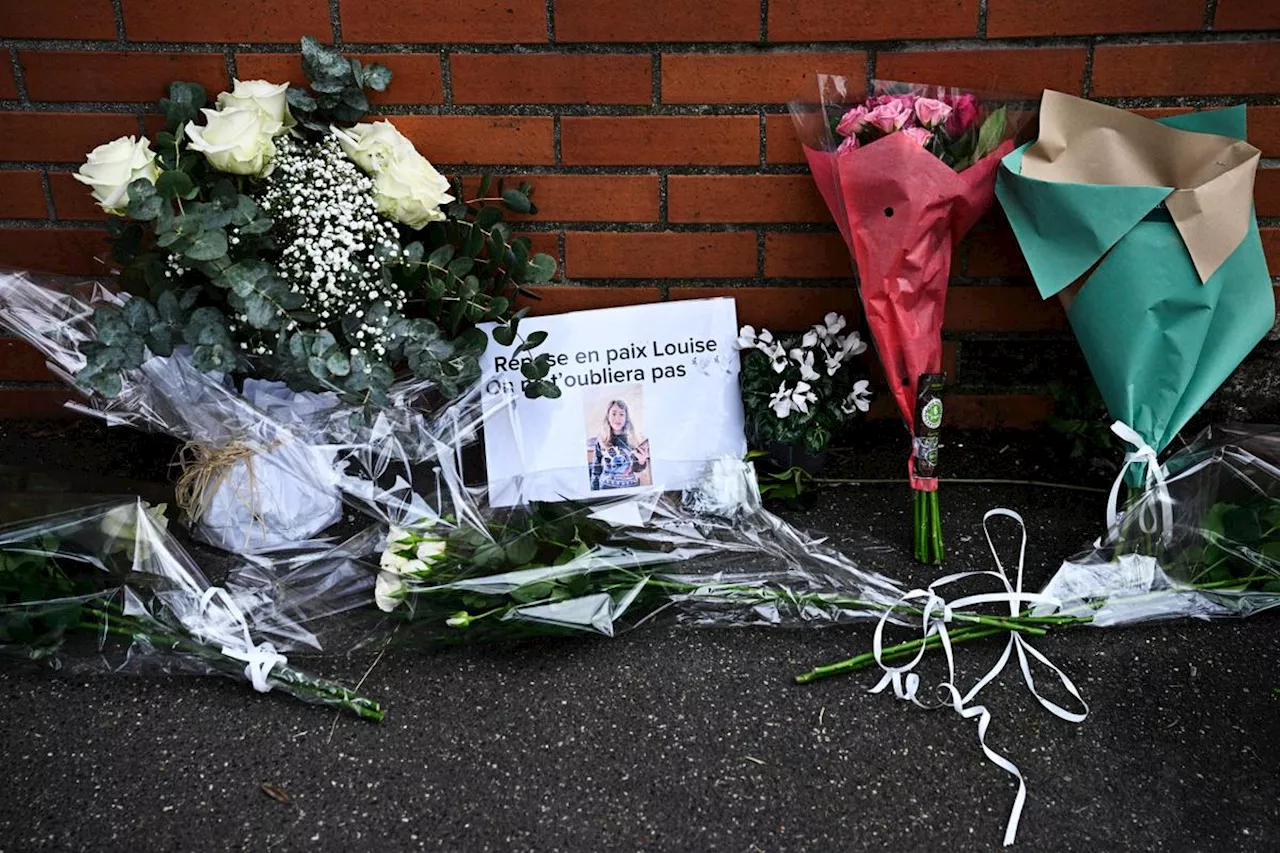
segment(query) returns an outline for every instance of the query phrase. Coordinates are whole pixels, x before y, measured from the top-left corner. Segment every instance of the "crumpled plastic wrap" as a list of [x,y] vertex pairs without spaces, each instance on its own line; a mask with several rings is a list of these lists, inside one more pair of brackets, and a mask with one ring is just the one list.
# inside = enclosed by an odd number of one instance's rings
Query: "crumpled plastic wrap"
[[[271,642],[263,640],[240,604],[226,588],[212,585],[167,530],[162,507],[152,508],[138,499],[93,503],[52,515],[18,521],[0,527],[0,654],[43,663],[73,673],[181,673],[224,676],[248,682],[260,693],[278,689],[304,701],[346,709],[364,718],[382,719],[381,707],[348,688],[298,671]],[[306,639],[308,633],[297,625],[288,627],[296,637]]]
[[1246,617],[1280,604],[1280,427],[1227,425],[1208,428],[1164,463],[1165,477],[1136,495],[1122,516],[1100,541],[1064,562],[1042,592],[1062,602],[1059,608],[1040,608],[1061,615],[1092,616],[1091,625],[1102,627],[1189,617],[1206,619]]

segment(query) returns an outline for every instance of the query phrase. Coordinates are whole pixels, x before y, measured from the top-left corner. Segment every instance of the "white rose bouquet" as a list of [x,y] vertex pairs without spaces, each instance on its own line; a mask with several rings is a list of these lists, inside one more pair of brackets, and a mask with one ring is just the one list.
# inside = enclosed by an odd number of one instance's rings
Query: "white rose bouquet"
[[[360,122],[369,108],[367,90],[382,91],[392,79],[388,68],[362,64],[307,38],[302,43],[303,66],[313,85],[307,90],[261,80],[238,81],[209,105],[199,84],[176,82],[160,104],[167,127],[151,141],[126,136],[95,149],[77,175],[112,219],[113,254],[124,266],[121,284],[134,295],[126,304],[103,306],[93,317],[98,339],[85,345],[79,384],[110,398],[122,391],[122,375],[152,356],[167,357],[184,346],[200,371],[285,380],[297,390],[336,393],[343,404],[381,407],[396,376],[410,375],[433,383],[445,398],[453,398],[479,377],[479,359],[488,339],[475,324],[496,321],[495,337],[507,345],[516,337],[515,299],[556,273],[552,257],[531,253],[528,239],[513,237],[503,212],[533,213],[529,184],[506,188],[484,179],[475,198],[465,199],[460,182],[446,179],[390,121]],[[534,361],[528,394],[558,394],[549,376],[549,357]]]

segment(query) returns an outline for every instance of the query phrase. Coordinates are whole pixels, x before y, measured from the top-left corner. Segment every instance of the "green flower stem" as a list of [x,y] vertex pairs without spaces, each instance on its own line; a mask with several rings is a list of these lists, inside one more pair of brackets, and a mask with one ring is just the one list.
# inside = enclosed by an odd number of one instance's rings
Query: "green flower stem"
[[[876,662],[874,652],[867,652],[851,658],[815,668],[794,678],[797,684],[806,684],[829,677],[865,669]],[[921,638],[884,648],[881,656],[883,660],[894,660],[915,655],[922,646],[927,649],[941,645],[941,635],[935,634],[925,638]],[[952,643],[963,642],[1003,633],[1003,628],[985,628],[964,629],[949,633],[949,639]]]
[[[167,648],[204,659],[221,671],[228,674],[239,674],[243,668],[242,662],[225,656],[219,651],[179,635],[158,631],[141,620],[123,615],[118,606],[106,602],[111,610],[101,610],[94,607],[85,607],[83,611],[95,618],[81,620],[79,627],[99,632],[103,631],[134,640],[142,640],[154,646]],[[334,682],[308,675],[283,664],[277,664],[268,675],[268,683],[298,698],[345,709],[359,717],[380,722],[385,714],[380,704]]]

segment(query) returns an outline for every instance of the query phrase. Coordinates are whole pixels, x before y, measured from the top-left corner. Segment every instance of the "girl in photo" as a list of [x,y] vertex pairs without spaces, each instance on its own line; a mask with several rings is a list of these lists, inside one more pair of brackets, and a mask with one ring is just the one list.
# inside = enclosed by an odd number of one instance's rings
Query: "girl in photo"
[[616,398],[607,404],[602,432],[588,439],[588,455],[591,489],[595,491],[652,485],[652,472],[649,466],[649,442],[638,434],[626,402]]

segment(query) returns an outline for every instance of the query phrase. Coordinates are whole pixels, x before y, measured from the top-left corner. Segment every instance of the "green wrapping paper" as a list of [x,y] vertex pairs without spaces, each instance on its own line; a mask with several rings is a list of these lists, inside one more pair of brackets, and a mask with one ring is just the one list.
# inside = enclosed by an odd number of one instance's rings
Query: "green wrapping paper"
[[[1245,109],[1241,107],[1175,116],[1152,122],[1124,111],[1047,91],[1043,97],[1041,138],[1010,153],[1002,162],[995,189],[1043,297],[1059,295],[1111,416],[1132,428],[1156,453],[1163,449],[1272,327],[1276,307],[1252,203],[1252,187],[1260,152],[1245,143]],[[1053,174],[1055,170],[1102,176],[1098,183],[1033,178],[1029,173]],[[1141,465],[1128,469],[1129,485],[1139,483]]]

